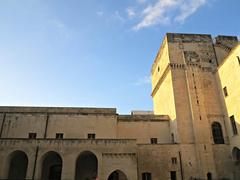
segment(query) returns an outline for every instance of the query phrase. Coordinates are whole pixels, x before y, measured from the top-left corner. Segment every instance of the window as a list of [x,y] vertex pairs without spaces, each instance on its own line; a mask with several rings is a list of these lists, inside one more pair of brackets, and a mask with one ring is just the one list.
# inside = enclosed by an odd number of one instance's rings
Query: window
[[171,158],[172,164],[177,164],[177,158],[176,157],[173,157]]
[[176,180],[177,179],[176,175],[176,171],[172,171],[170,172],[171,180]]
[[227,97],[228,95],[227,87],[225,86],[223,89],[224,96]]
[[224,140],[222,131],[221,124],[218,122],[214,122],[212,125],[212,132],[213,140],[215,144],[224,144]]
[[56,133],[56,139],[63,139],[63,133]]
[[28,139],[36,139],[37,134],[35,133],[29,133],[28,137],[30,138]]
[[174,133],[171,133],[171,137],[172,143],[175,143]]
[[160,71],[160,67],[158,65],[158,73]]
[[233,133],[233,135],[237,135],[238,133],[238,132],[235,119],[233,115],[230,117],[230,119]]
[[157,144],[157,138],[151,138],[151,144]]
[[151,180],[152,178],[151,177],[151,173],[147,172],[143,172],[145,173],[142,173],[142,180]]
[[240,66],[240,57],[238,55],[237,57],[238,61],[238,62]]
[[88,139],[95,139],[95,134],[88,134]]

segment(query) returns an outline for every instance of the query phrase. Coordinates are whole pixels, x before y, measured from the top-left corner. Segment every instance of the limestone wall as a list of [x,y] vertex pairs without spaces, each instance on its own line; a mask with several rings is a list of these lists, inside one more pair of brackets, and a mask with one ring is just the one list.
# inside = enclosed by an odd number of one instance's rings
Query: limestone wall
[[[75,108],[35,107],[0,107],[0,119],[1,131],[0,138],[28,138],[28,133],[35,133],[37,134],[36,138],[55,138],[57,133],[64,133],[64,138],[87,138],[87,133],[95,133],[97,138],[116,138],[116,109],[98,108]],[[106,128],[110,130],[106,131]]]
[[151,143],[150,139],[153,138],[157,138],[157,143],[162,144],[166,144],[171,143],[170,126],[168,116],[131,116],[119,116],[118,118],[117,129],[117,133],[118,133],[117,137],[121,139],[129,138],[133,139],[137,139],[137,144],[147,144]]
[[[240,93],[240,85],[239,87],[240,81],[240,73],[239,69],[240,67],[239,62],[237,56],[240,57],[240,45],[238,45],[229,56],[228,55],[219,68],[218,71],[217,75],[220,81],[220,87],[221,94],[223,98],[227,112],[226,123],[228,129],[228,133],[232,147],[236,146],[236,147],[240,148],[240,135],[239,137],[240,129],[240,96],[239,91]],[[238,132],[238,134],[233,135],[233,131],[229,117],[232,116],[233,114],[235,119]],[[228,97],[223,94],[223,88],[226,87],[228,93]]]
[[23,113],[25,114],[19,113],[9,113],[3,114],[2,112],[2,116],[4,116],[4,120],[2,117],[3,124],[2,125],[2,131],[1,138],[28,138],[28,133],[37,133],[37,138],[43,138],[44,136],[44,131],[46,124],[46,118],[47,118],[46,114],[41,114]]
[[[159,145],[155,144],[157,145],[138,145],[138,176],[140,180],[143,172],[150,172],[153,180],[162,179],[166,180],[170,180],[170,171],[176,171],[177,179],[181,179],[181,163],[179,157],[179,149],[178,145]],[[176,163],[172,163],[172,158],[176,158]]]
[[87,138],[88,134],[91,133],[95,134],[97,139],[112,139],[117,138],[116,135],[117,130],[116,132],[117,125],[116,127],[117,120],[116,115],[103,115],[99,114],[99,115],[90,114],[86,115],[56,114],[57,115],[53,115],[49,116],[49,119],[47,131],[47,138],[55,138],[55,134],[58,133],[64,133],[64,138]]

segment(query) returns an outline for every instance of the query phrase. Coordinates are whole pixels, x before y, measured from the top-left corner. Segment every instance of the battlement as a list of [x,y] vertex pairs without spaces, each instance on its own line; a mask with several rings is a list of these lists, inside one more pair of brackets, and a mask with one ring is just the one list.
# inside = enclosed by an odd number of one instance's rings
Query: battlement
[[238,42],[238,40],[237,36],[229,36],[223,35],[219,35],[215,38],[216,42],[216,43],[229,42]]
[[215,38],[216,43],[215,41],[215,46],[221,47],[221,48],[225,49],[228,53],[238,44],[238,40],[237,36],[230,36],[220,35]]
[[167,41],[171,43],[186,43],[201,42],[205,42],[212,43],[212,39],[211,35],[207,34],[193,34],[177,33],[168,33],[166,34],[167,38]]

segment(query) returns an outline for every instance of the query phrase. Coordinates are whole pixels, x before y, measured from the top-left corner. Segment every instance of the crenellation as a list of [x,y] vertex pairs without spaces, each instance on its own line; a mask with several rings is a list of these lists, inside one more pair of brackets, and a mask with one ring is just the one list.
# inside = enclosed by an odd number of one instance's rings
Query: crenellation
[[190,34],[174,33],[167,33],[167,37],[168,43],[181,43],[179,44],[186,43],[195,43],[206,42],[210,43],[212,42],[212,38],[211,35],[205,34]]
[[232,36],[218,35],[215,39],[215,41],[216,39],[215,44],[221,44],[226,46],[230,48],[236,47],[235,46],[238,42],[238,37],[236,36]]

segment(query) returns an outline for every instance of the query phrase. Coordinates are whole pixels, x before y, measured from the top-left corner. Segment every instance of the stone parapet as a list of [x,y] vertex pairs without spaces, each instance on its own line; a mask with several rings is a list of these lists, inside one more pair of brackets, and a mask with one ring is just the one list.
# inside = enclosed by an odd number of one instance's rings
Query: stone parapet
[[5,113],[43,113],[58,114],[62,114],[60,113],[67,114],[107,114],[116,114],[116,108],[98,108],[80,107],[33,107],[15,106],[0,106],[0,112]]

